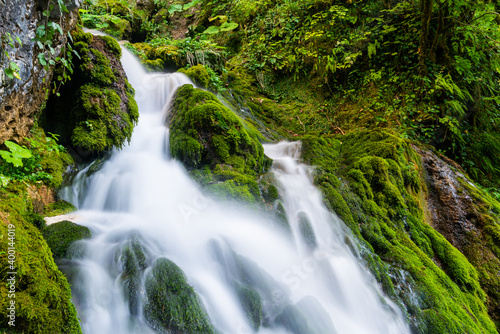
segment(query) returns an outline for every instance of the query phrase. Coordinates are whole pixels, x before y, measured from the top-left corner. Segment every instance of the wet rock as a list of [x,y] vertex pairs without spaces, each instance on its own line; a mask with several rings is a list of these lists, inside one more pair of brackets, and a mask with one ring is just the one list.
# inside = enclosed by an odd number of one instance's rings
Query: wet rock
[[173,262],[165,258],[159,258],[155,262],[151,271],[146,278],[145,284],[147,299],[145,303],[144,314],[147,322],[155,329],[162,333],[189,334],[187,333],[210,334],[216,333],[212,326],[209,322],[208,317],[193,289],[187,282],[187,279],[183,271]]
[[69,221],[63,221],[47,226],[42,232],[42,233],[53,254],[54,258],[60,258],[69,257],[73,254],[79,253],[80,251],[70,247],[74,243],[79,240],[85,239],[91,237],[91,232],[87,227],[79,225]]
[[[0,36],[4,39],[10,34],[14,42],[12,48],[6,40],[2,40],[2,47],[0,58],[0,119],[0,143],[9,140],[19,141],[28,135],[34,121],[34,115],[39,109],[45,99],[45,92],[51,80],[52,72],[46,72],[40,64],[38,58],[40,50],[34,41],[36,28],[40,24],[41,13],[46,7],[46,1],[22,0],[6,0],[0,2]],[[74,28],[77,23],[79,0],[76,0],[66,4],[70,13],[66,14],[59,20],[59,10],[55,8],[51,14],[51,19],[56,20],[61,24],[64,34],[55,36],[52,44],[57,56],[61,51],[61,46],[65,44],[68,38],[66,32]],[[19,66],[19,74],[22,79],[11,79],[6,76],[3,69],[8,67],[11,60]],[[5,56],[3,50],[9,54],[10,59]],[[17,42],[18,37],[22,43]]]

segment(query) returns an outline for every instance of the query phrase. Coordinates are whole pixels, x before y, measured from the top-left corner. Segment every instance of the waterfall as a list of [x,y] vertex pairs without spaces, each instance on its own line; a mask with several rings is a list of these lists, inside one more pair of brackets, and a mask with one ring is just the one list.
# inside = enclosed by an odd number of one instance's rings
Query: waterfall
[[[324,207],[320,193],[312,184],[309,167],[299,163],[300,143],[282,143],[264,146],[266,154],[274,160],[272,169],[287,217],[279,222],[260,212],[252,212],[245,208],[211,200],[190,177],[181,164],[169,157],[168,136],[165,119],[169,101],[178,86],[192,82],[182,74],[151,74],[144,71],[137,60],[127,50],[123,50],[122,62],[130,82],[135,89],[140,112],[140,119],[128,146],[111,154],[98,171],[88,176],[87,170],[82,171],[71,187],[62,193],[78,207],[78,223],[89,227],[93,235],[92,239],[80,241],[83,251],[72,259],[65,269],[72,285],[73,298],[79,314],[84,333],[135,334],[162,333],[147,321],[144,309],[146,291],[144,282],[154,260],[161,257],[168,258],[184,271],[190,285],[194,288],[217,332],[231,334],[334,334],[391,334],[411,333],[397,305],[383,295],[373,278],[364,268],[348,245],[351,239],[342,222]],[[262,307],[262,326],[255,326],[243,307],[241,297],[234,288],[244,282],[260,296]],[[133,261],[132,271],[124,272]]]

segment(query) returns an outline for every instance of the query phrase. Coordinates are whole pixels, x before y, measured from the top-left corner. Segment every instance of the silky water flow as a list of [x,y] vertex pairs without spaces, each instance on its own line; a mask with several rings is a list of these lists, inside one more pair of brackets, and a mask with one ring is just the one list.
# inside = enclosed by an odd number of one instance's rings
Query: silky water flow
[[[395,304],[383,295],[372,277],[357,259],[348,245],[351,238],[343,223],[323,205],[320,192],[312,185],[309,167],[299,163],[300,142],[265,145],[265,153],[274,160],[272,171],[288,221],[270,218],[265,214],[210,199],[190,177],[181,164],[169,157],[168,130],[165,124],[165,114],[176,88],[192,82],[182,74],[152,74],[146,72],[132,54],[123,49],[122,62],[130,82],[135,89],[140,112],[140,119],[128,146],[119,151],[114,151],[98,171],[92,174],[86,168],[76,176],[72,186],[62,190],[62,196],[78,207],[79,224],[89,227],[93,235],[91,239],[79,242],[82,254],[62,265],[72,285],[73,300],[77,308],[83,331],[87,334],[143,334],[164,332],[149,325],[143,311],[146,298],[144,280],[155,258],[166,257],[182,268],[206,310],[211,322],[220,333],[235,334],[401,334],[410,332],[402,314]],[[262,325],[257,329],[247,316],[233,284],[243,263],[262,301]],[[141,274],[137,296],[132,301],[124,282],[123,250],[133,243],[138,243],[148,256],[147,267]]]

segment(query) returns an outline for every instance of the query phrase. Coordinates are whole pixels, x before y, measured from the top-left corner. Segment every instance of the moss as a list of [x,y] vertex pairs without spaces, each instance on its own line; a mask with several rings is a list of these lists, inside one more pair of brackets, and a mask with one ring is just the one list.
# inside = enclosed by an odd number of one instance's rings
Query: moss
[[129,309],[132,315],[138,315],[140,312],[139,308],[141,299],[142,277],[143,273],[149,263],[149,259],[150,254],[142,244],[140,237],[135,233],[131,235],[130,239],[125,242],[117,253],[117,255],[124,268],[123,272],[120,277],[120,279],[123,283],[129,306]]
[[186,65],[186,61],[181,58],[178,47],[170,45],[165,45],[155,48],[147,48],[146,55],[147,59],[153,60],[157,59],[161,59],[164,65],[164,68],[175,68]]
[[109,36],[101,36],[102,39],[106,42],[106,46],[108,50],[114,54],[118,59],[120,59],[122,55],[122,51],[120,46],[118,42],[113,38]]
[[[65,276],[57,269],[50,250],[38,229],[24,218],[30,213],[31,203],[25,185],[12,183],[7,189],[0,189],[0,240],[0,257],[3,263],[8,263],[8,229],[10,224],[15,227],[15,245],[16,299],[16,310],[15,333],[60,333],[77,334],[81,332],[75,308],[71,302],[71,292]],[[4,328],[8,327],[7,309],[10,298],[1,298],[0,303],[0,327]],[[7,273],[11,271],[6,264],[0,272],[0,278],[4,283],[11,275]],[[1,284],[0,289],[0,295],[8,296],[7,284]]]
[[32,212],[28,212],[23,215],[25,220],[30,223],[34,226],[40,231],[44,229],[46,224],[45,225],[45,221],[42,216],[36,213]]
[[196,84],[200,85],[205,88],[208,88],[210,81],[210,76],[204,66],[200,64],[199,64],[192,67],[185,69],[187,68],[182,68],[178,70],[180,72],[185,74],[193,80]]
[[[397,301],[407,313],[412,326],[422,333],[474,333],[479,332],[496,333],[494,326],[488,316],[484,303],[486,296],[479,283],[480,275],[467,259],[441,235],[425,223],[423,210],[419,203],[419,193],[426,190],[425,182],[420,176],[422,168],[419,155],[411,148],[409,142],[402,139],[395,133],[384,130],[363,130],[346,136],[330,138],[318,138],[304,137],[303,144],[305,161],[316,166],[315,181],[323,190],[327,203],[336,210],[361,240],[361,252],[375,276],[383,285],[385,291]],[[392,267],[403,269],[414,283],[420,302],[416,303],[407,295],[408,291],[387,269]],[[372,256],[371,250],[377,254]]]
[[60,134],[61,143],[73,146],[79,154],[85,157],[92,156],[115,147],[120,148],[131,138],[133,127],[139,117],[137,104],[134,98],[134,90],[127,81],[118,59],[121,53],[120,45],[112,38],[96,36],[91,38],[79,30],[75,30],[73,34],[75,41],[74,49],[80,54],[81,59],[75,60],[75,71],[71,83],[63,87],[59,98],[53,95],[49,100],[42,119],[43,126],[52,132]]
[[238,296],[242,306],[246,314],[248,319],[252,325],[252,328],[257,331],[261,325],[263,320],[262,309],[263,309],[262,300],[258,292],[251,288],[242,286],[237,289]]
[[59,200],[58,202],[52,203],[49,204],[44,207],[44,216],[47,217],[51,217],[70,213],[74,211],[76,211],[76,209],[74,205],[64,200]]
[[[226,107],[211,93],[196,89],[189,85],[183,85],[176,94],[171,113],[170,128],[171,152],[173,157],[183,161],[189,169],[200,168],[206,165],[214,166],[218,164],[224,164],[232,166],[241,172],[254,174],[263,172],[269,168],[270,160],[264,155],[262,146],[253,132],[249,131],[242,120]],[[238,163],[244,161],[243,167]]]
[[[256,179],[259,174],[268,170],[272,161],[264,155],[263,148],[259,141],[261,135],[243,120],[226,107],[211,93],[194,88],[190,85],[185,85],[178,90],[175,96],[169,120],[170,124],[170,152],[174,158],[181,161],[189,170],[198,170],[192,173],[215,197],[225,200],[238,200],[252,205],[264,201]],[[277,190],[269,187],[270,191],[269,198],[277,198]]]
[[186,277],[182,270],[173,262],[165,258],[159,258],[155,262],[151,271],[146,278],[145,284],[147,299],[145,303],[144,314],[147,322],[154,328],[158,330],[179,333],[194,333],[207,334],[216,333],[209,321],[206,313],[196,295],[193,288],[187,283]]
[[68,249],[73,242],[91,237],[91,232],[87,227],[79,225],[69,221],[63,221],[47,226],[43,231],[43,235],[55,258],[62,258],[66,257]]

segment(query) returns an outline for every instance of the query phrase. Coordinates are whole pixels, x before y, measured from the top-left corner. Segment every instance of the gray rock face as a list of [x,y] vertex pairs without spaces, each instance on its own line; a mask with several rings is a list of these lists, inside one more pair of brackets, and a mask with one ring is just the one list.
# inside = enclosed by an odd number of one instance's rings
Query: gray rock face
[[[47,8],[48,0],[0,0],[0,108],[0,144],[7,140],[13,140],[18,141],[27,136],[34,121],[34,116],[43,102],[52,74],[45,71],[38,61],[38,55],[41,51],[33,40],[36,29],[41,23],[42,11]],[[57,7],[51,14],[51,20],[59,23],[65,33],[64,35],[56,35],[53,44],[56,54],[61,53],[61,47],[68,41],[66,32],[74,28],[77,22],[78,14],[77,10],[79,6],[80,0],[70,0],[65,2],[70,13],[65,14],[61,18]],[[4,69],[9,67],[9,62],[15,62],[19,68],[20,79],[11,79],[5,75]],[[9,34],[15,42],[10,44]],[[21,43],[17,42],[18,37]]]

